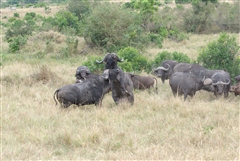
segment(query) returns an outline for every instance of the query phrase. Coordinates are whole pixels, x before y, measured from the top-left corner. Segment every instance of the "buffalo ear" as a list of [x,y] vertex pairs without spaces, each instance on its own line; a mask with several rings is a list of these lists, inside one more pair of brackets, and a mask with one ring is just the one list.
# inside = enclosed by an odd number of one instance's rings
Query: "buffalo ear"
[[104,70],[104,71],[102,75],[103,78],[105,79],[109,79],[109,69],[108,69]]

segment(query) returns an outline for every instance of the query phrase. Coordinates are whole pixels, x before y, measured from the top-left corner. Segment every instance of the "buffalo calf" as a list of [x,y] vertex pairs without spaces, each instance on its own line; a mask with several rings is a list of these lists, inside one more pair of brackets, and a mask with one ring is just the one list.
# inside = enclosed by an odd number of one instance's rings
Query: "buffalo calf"
[[230,87],[230,92],[236,93],[235,94],[235,96],[240,95],[240,82],[238,83],[237,84]]
[[135,89],[142,90],[149,89],[150,91],[150,88],[154,88],[154,84],[155,82],[156,89],[156,93],[158,93],[157,79],[155,77],[149,76],[142,76],[129,73],[127,73],[132,81],[133,83],[134,90]]

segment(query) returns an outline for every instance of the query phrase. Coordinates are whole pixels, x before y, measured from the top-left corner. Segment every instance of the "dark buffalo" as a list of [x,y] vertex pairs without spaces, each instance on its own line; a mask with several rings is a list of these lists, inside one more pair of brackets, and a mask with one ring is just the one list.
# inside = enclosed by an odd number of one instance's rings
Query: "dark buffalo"
[[235,77],[235,80],[238,82],[240,82],[240,75],[239,75]]
[[100,75],[94,74],[92,74],[89,69],[88,67],[84,66],[79,66],[76,71],[75,78],[76,76],[76,83],[78,83],[82,82],[82,81],[87,79],[92,78],[99,76]]
[[[198,76],[200,78],[211,78],[213,74],[218,73],[216,72],[220,72],[224,73],[226,71],[222,70],[213,70],[203,69],[205,70],[200,70],[200,72],[196,71],[195,72],[196,76]],[[211,84],[205,86],[204,85],[203,90],[205,90],[209,92],[214,92],[215,90],[214,86]]]
[[165,81],[165,80],[169,79],[173,72],[173,68],[178,64],[178,62],[173,60],[165,60],[161,65],[161,66],[155,69],[153,69],[153,73],[158,77],[161,78],[163,84]]
[[206,69],[202,66],[198,64],[182,63],[180,63],[176,65],[173,69],[173,73],[176,72],[188,72],[193,74],[197,76],[201,70],[205,70]]
[[134,74],[128,73],[129,76],[133,83],[134,89],[142,90],[149,89],[150,91],[150,88],[154,88],[154,84],[155,82],[156,93],[158,93],[157,79],[155,77],[149,76],[142,76]]
[[208,85],[213,85],[214,89],[214,95],[217,97],[223,94],[224,94],[225,99],[227,96],[228,98],[228,94],[230,90],[230,85],[231,81],[230,78],[230,74],[228,72],[224,71],[220,72],[217,72],[212,75],[210,79],[211,79],[211,80]]
[[133,84],[131,80],[128,75],[123,72],[120,68],[116,69],[106,69],[103,73],[102,77],[106,79],[109,79],[109,81],[112,93],[112,97],[115,103],[118,104],[119,104],[119,101],[123,99],[127,99],[132,105],[134,103],[133,86]]
[[96,63],[104,63],[105,65],[105,69],[116,69],[118,68],[117,63],[118,62],[123,62],[123,59],[120,59],[117,55],[116,53],[109,53],[105,55],[104,59],[100,61],[96,60]]
[[236,93],[235,94],[235,96],[240,95],[240,82],[232,86],[230,86],[230,92]]
[[87,79],[80,83],[72,84],[64,86],[61,88],[55,91],[54,96],[53,96],[56,103],[57,104],[56,98],[62,106],[66,108],[73,104],[80,106],[91,104],[95,104],[96,106],[100,105],[104,95],[108,92],[110,87],[109,84],[109,80],[104,79],[100,76],[99,76],[92,79]]
[[194,74],[182,72],[176,72],[172,74],[169,81],[169,84],[172,90],[174,96],[176,96],[176,94],[180,95],[184,95],[184,100],[186,100],[187,96],[188,95],[192,97],[195,95],[196,91],[201,90],[203,86],[207,83],[208,83],[209,79],[202,79],[194,75]]

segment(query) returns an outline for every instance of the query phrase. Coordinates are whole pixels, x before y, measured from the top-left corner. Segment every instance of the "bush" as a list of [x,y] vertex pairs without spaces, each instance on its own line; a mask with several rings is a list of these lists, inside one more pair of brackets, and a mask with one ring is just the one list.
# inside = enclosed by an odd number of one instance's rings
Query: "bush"
[[93,10],[92,15],[88,17],[87,22],[84,33],[84,37],[87,44],[94,47],[101,47],[105,49],[110,52],[112,51],[116,51],[127,46],[140,47],[144,46],[142,44],[147,43],[148,39],[147,35],[144,35],[143,30],[140,26],[140,20],[137,13],[130,9],[126,9],[122,8],[117,4],[103,3],[105,4],[100,4]]
[[186,13],[184,17],[184,22],[185,30],[189,32],[202,33],[203,33],[210,24],[212,20],[211,21],[211,16],[212,14],[215,10],[215,5],[212,3],[205,3],[198,1],[199,2],[192,3],[193,8],[192,12],[191,10]]
[[118,65],[124,70],[130,72],[135,71],[139,72],[144,71],[148,72],[150,71],[150,67],[148,62],[146,58],[141,55],[138,51],[138,50],[132,47],[127,47],[123,49],[118,51],[118,53],[119,57],[124,58],[124,62],[119,63]]
[[19,17],[19,13],[14,13],[14,17],[20,18]]
[[91,73],[99,73],[99,74],[103,72],[104,68],[104,64],[100,64],[96,63],[96,60],[102,60],[102,57],[96,56],[89,56],[87,61],[83,62],[82,65],[86,66],[90,69]]
[[19,36],[9,39],[9,47],[12,53],[13,51],[13,53],[21,49],[22,46],[26,44],[27,40],[27,38],[25,37],[23,37],[19,35]]
[[199,63],[201,63],[205,68],[212,69],[220,69],[225,70],[229,72],[232,78],[240,73],[240,67],[239,69],[240,60],[238,57],[239,55],[238,50],[239,52],[239,47],[236,41],[236,37],[227,35],[226,33],[221,33],[219,39],[208,44],[206,48],[202,50],[197,59]]
[[35,25],[35,21],[31,20],[32,21],[19,20],[15,20],[7,30],[5,36],[5,37],[7,41],[11,41],[9,39],[13,38],[14,37],[21,36],[23,37],[27,35],[31,35],[35,28],[36,28]]
[[75,29],[76,31],[76,35],[79,31],[79,22],[77,17],[70,12],[68,11],[60,10],[62,11],[57,12],[52,20],[54,20],[50,23],[54,26],[57,26],[60,32],[62,32],[64,28],[68,27],[68,28],[70,27]]
[[154,59],[153,62],[154,65],[159,66],[161,65],[163,61],[168,60],[175,60],[179,62],[183,62],[190,63],[191,61],[189,57],[185,54],[176,52],[172,52],[172,53],[167,51],[163,51],[163,52],[158,53]]

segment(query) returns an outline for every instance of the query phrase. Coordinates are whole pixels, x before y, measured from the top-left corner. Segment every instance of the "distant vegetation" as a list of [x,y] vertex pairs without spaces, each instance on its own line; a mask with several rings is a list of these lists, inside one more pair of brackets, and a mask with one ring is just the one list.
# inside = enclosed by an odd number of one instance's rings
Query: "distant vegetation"
[[[49,9],[48,6],[52,3],[63,3],[68,2],[65,9],[61,10],[54,15],[46,18],[33,12],[28,13],[21,19],[17,13],[13,13],[13,17],[9,17],[7,22],[0,24],[6,28],[5,39],[9,44],[9,50],[14,53],[21,51],[28,42],[29,37],[38,33],[52,31],[59,32],[67,37],[65,41],[66,47],[61,49],[61,53],[67,57],[78,53],[78,37],[83,37],[87,46],[105,52],[110,52],[123,53],[127,50],[135,51],[122,54],[126,57],[131,57],[130,55],[134,53],[138,55],[142,60],[146,60],[141,67],[136,67],[133,60],[124,67],[134,71],[142,71],[140,70],[150,71],[151,67],[151,63],[155,62],[160,65],[159,55],[151,62],[141,56],[145,49],[150,45],[161,48],[163,40],[167,38],[173,41],[180,42],[188,38],[187,33],[203,34],[218,33],[224,32],[226,36],[219,39],[229,39],[227,34],[228,32],[239,33],[240,26],[238,21],[239,11],[239,2],[233,4],[223,3],[219,3],[215,0],[199,0],[191,2],[191,7],[186,8],[181,4],[190,3],[190,1],[176,1],[177,5],[174,9],[166,6],[161,2],[157,0],[134,0],[124,3],[111,3],[98,1],[76,0],[53,0],[49,2],[34,0],[24,0],[20,1],[8,0],[7,4],[31,4],[36,5],[40,3],[45,4],[45,10]],[[230,42],[223,40],[230,45],[223,45],[220,43],[213,45],[209,44],[207,48],[201,55],[198,60],[191,60],[182,53],[165,53],[165,58],[195,62],[196,61],[207,67],[214,68],[225,68],[233,75],[239,74],[240,70],[238,65],[239,59],[239,48],[236,42],[236,38],[232,38]],[[214,55],[217,60],[210,66],[206,63],[207,59],[203,55]],[[51,38],[46,40],[46,45],[50,45],[55,40]],[[226,55],[230,55],[230,58],[223,62],[219,65],[219,60],[225,59]],[[52,52],[52,50],[46,50],[43,52]],[[96,67],[91,68],[96,69]]]

